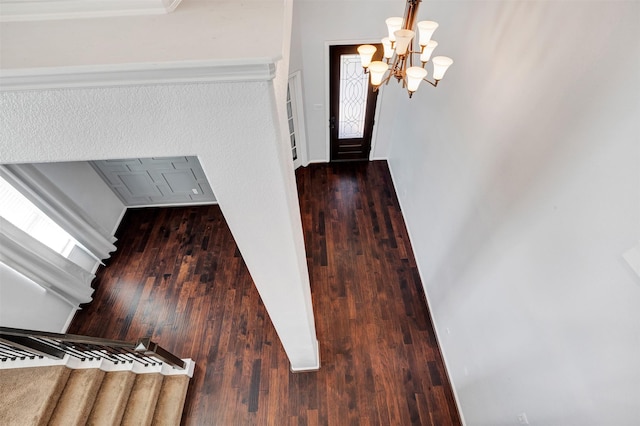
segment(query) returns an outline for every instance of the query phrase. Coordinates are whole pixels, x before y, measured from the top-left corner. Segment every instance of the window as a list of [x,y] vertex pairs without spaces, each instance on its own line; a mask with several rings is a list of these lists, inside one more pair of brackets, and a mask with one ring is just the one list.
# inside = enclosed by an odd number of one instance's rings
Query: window
[[80,244],[57,224],[47,216],[5,180],[0,177],[0,216],[8,221],[18,228],[55,251],[66,257],[68,257],[75,245]]

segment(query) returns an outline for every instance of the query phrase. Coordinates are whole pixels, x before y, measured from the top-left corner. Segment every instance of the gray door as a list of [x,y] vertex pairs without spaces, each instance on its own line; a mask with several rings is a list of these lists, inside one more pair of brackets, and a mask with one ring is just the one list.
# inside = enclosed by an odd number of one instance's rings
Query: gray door
[[148,158],[108,160],[90,162],[103,179],[127,206],[177,205],[182,204],[209,204],[216,201],[213,193],[199,162],[197,157],[171,157],[157,158]]

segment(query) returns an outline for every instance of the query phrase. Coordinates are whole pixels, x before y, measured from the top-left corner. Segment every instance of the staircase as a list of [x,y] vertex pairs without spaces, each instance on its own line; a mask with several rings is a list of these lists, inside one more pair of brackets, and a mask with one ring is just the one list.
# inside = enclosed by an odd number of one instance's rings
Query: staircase
[[[16,333],[4,334],[8,329],[0,327],[0,425],[22,426],[61,425],[179,425],[185,401],[189,380],[193,373],[194,363],[190,360],[177,360],[180,366],[155,358],[156,356],[165,357],[168,353],[152,343],[142,350],[139,343],[134,345],[138,351],[122,351],[122,341],[119,349],[105,349],[105,340],[101,338],[100,346],[69,345],[69,335],[54,335],[65,336],[65,353],[55,360],[33,352],[52,352],[42,346],[26,351],[25,346],[33,346],[28,339],[15,337]],[[29,332],[40,334],[36,341],[41,345],[45,340],[49,346],[60,347],[58,339],[51,345],[51,333]],[[153,346],[162,356],[150,353],[148,346]],[[44,340],[42,334],[48,334]]]

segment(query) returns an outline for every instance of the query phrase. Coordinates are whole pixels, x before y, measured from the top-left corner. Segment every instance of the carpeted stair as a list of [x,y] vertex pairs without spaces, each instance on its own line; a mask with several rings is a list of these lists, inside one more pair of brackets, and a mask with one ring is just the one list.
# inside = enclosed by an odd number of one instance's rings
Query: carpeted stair
[[189,379],[189,375],[165,375],[160,372],[138,373],[131,370],[117,371],[104,371],[98,368],[72,369],[64,365],[56,366],[0,369],[0,425],[22,426],[59,425],[179,425],[186,396]]

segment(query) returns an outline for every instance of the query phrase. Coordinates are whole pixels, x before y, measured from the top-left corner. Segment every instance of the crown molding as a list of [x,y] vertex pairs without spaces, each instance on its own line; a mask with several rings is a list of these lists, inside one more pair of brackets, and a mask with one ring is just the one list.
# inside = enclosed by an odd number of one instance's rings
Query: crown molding
[[130,64],[119,66],[112,65],[8,70],[0,70],[0,91],[44,90],[51,89],[80,88],[93,88],[137,85],[218,82],[263,81],[271,80],[275,77],[276,65],[276,59],[251,62],[223,63],[202,61],[177,63],[153,64]]
[[83,0],[0,0],[0,22],[32,21],[86,18],[121,16],[166,14],[172,11],[177,7],[181,0],[93,0],[89,1]]

